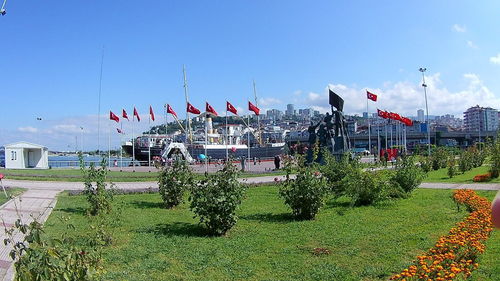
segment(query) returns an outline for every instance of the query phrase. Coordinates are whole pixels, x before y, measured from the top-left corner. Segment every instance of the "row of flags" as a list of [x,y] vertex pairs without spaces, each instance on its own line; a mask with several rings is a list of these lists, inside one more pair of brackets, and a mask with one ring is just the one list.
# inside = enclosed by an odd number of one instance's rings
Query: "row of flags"
[[[377,110],[377,115],[382,118],[387,119],[399,121],[406,125],[407,126],[413,126],[413,120],[410,119],[402,116],[397,113],[390,112],[378,109]],[[367,99],[371,100],[375,102],[377,101],[377,95],[372,93],[371,92],[367,90]]]
[[[193,114],[201,114],[201,111],[190,103],[188,101],[186,111]],[[226,101],[226,110],[238,116],[238,110],[228,101]],[[207,102],[206,103],[205,111],[215,116],[218,116],[218,114],[212,106]],[[260,114],[260,109],[249,101],[248,104],[248,109],[258,115]],[[177,119],[178,117],[176,113],[170,105],[171,104],[166,104],[165,106],[168,114],[172,115]],[[118,123],[120,122],[120,117],[111,111],[110,112],[109,119]],[[133,113],[133,118],[136,118],[139,123],[141,119],[140,116],[136,108],[134,106]],[[155,121],[155,115],[152,106],[149,107],[150,120]],[[127,112],[122,108],[122,118],[130,121]],[[117,128],[118,133],[123,134],[123,132],[121,129]]]

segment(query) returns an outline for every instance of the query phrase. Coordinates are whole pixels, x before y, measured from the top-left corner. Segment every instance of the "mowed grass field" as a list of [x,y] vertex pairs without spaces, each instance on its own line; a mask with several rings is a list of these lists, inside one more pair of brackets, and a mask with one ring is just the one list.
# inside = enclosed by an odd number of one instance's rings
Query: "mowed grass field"
[[[296,221],[290,216],[290,212],[279,197],[277,186],[261,186],[249,189],[240,210],[238,224],[224,237],[209,237],[193,216],[186,203],[173,210],[162,209],[160,196],[156,194],[119,195],[115,197],[115,203],[122,207],[120,224],[113,230],[114,244],[104,249],[105,280],[386,280],[391,275],[407,267],[415,257],[432,247],[439,236],[447,234],[450,228],[467,215],[463,207],[459,213],[451,198],[452,190],[416,190],[411,198],[381,203],[373,206],[351,208],[345,198],[328,201],[314,221]],[[82,234],[88,231],[88,220],[83,213],[87,205],[84,196],[61,195],[55,209],[46,224],[47,235],[55,237],[65,230],[65,225],[57,218],[62,215],[71,217],[71,221]],[[498,231],[494,231],[478,276],[482,277],[500,273],[495,262],[500,252]],[[314,248],[326,249],[330,254],[314,254]],[[481,192],[490,198],[494,198],[494,192]]]
[[[0,171],[0,173],[4,174],[6,179],[21,180],[46,181],[56,181],[79,182],[83,181],[82,174],[79,169],[59,169],[37,170],[7,170],[5,169]],[[158,171],[145,172],[115,171],[108,171],[107,177],[107,181],[116,182],[153,182],[158,181]],[[254,173],[248,172],[240,174],[240,177],[245,178],[265,176],[283,175],[286,173],[282,171],[272,171],[263,173],[262,172]],[[197,177],[202,178],[202,174],[196,174]]]
[[[464,172],[462,175],[459,171],[453,178],[449,178],[447,172],[447,168],[436,170],[430,171],[427,175],[427,177],[422,181],[427,182],[452,183],[476,183],[473,180],[474,176],[481,174],[486,174],[489,170],[489,166],[481,166],[481,167],[470,169],[472,170]],[[497,178],[483,183],[500,183],[500,178]]]
[[0,205],[4,204],[6,202],[10,199],[11,196],[16,196],[24,192],[26,190],[23,188],[6,188],[7,198],[4,193],[3,190],[0,190]]

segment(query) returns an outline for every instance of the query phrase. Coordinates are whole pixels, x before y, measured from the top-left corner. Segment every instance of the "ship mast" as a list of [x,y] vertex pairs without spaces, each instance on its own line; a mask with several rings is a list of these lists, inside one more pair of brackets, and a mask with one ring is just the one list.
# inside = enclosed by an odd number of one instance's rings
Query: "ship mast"
[[188,138],[188,136],[191,143],[192,143],[191,125],[190,127],[190,125],[191,123],[189,115],[189,111],[187,109],[187,104],[189,103],[188,94],[188,88],[186,72],[185,65],[183,65],[183,72],[184,84],[184,88],[186,103],[186,125],[187,129],[186,136],[186,143]]

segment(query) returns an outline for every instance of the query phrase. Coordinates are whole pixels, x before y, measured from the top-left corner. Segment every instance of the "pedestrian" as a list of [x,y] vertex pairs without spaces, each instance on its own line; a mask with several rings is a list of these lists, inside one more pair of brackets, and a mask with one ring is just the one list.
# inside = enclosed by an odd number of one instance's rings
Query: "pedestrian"
[[280,168],[280,159],[279,155],[276,155],[274,158],[275,170],[279,170]]

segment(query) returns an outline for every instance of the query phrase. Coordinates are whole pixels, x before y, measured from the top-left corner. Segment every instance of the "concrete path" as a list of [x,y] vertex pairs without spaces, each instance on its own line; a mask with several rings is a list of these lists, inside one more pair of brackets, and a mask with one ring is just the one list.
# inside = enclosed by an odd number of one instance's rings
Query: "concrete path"
[[[0,206],[0,216],[1,226],[4,228],[9,228],[13,227],[17,219],[21,219],[22,223],[28,224],[35,219],[41,223],[45,222],[54,207],[56,203],[56,195],[62,190],[47,189],[42,190],[38,189],[32,189],[28,190],[18,197],[7,202],[4,205]],[[7,236],[4,231],[0,231],[0,241],[2,242],[2,246],[0,249],[0,280],[11,281],[14,277],[14,266],[9,254],[12,249],[11,243],[7,246],[3,245],[3,241]],[[14,241],[22,241],[23,236],[20,232],[16,232],[14,235]]]

